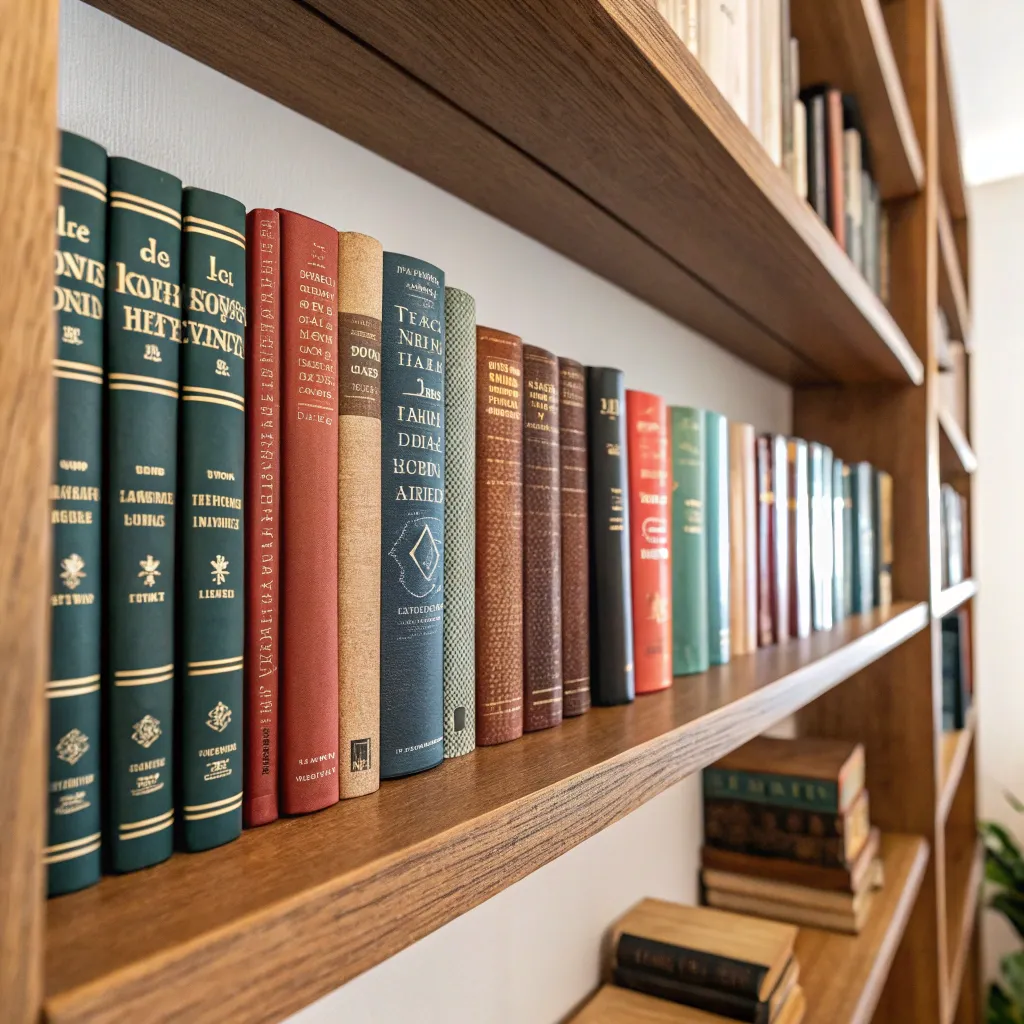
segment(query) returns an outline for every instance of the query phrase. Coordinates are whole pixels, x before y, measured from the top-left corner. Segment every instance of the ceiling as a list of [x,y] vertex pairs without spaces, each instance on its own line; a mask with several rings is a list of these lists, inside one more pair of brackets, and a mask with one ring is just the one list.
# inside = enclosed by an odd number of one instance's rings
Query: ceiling
[[965,178],[973,185],[1024,174],[1024,0],[943,0]]

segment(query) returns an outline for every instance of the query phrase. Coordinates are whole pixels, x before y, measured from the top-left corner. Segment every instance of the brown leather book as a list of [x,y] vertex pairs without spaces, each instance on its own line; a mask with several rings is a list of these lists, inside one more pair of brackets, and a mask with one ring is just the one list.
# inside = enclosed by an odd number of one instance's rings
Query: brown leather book
[[561,609],[561,516],[559,454],[559,382],[558,361],[551,353],[535,346],[523,345],[523,368],[525,381],[523,461],[524,564],[524,731],[534,731],[560,724],[563,715]]
[[[565,1024],[718,1024],[727,1018],[668,1000],[611,985],[605,985],[579,1012],[568,1020]],[[773,1024],[801,1024],[806,1010],[806,1000],[802,988],[795,984],[774,1019]]]
[[379,789],[381,480],[381,353],[382,245],[374,237],[345,231],[339,235],[338,276],[339,343],[338,350],[338,612],[339,787],[341,799],[363,795]]
[[585,377],[582,364],[562,357],[559,361],[560,452],[562,557],[561,564],[563,714],[568,717],[584,714],[590,707],[589,598],[589,548]]
[[523,735],[523,347],[520,337],[478,325],[477,332],[477,425],[476,654],[477,745],[494,745]]
[[757,485],[755,463],[755,433],[752,424],[729,422],[730,593],[730,633],[733,655],[751,654],[757,649]]

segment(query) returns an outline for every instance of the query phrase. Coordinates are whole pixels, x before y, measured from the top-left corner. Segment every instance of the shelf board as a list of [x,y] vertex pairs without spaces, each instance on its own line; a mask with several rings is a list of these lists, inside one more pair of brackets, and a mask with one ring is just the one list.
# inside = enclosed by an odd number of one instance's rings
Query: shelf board
[[949,48],[942,5],[936,4],[938,45],[937,66],[938,90],[938,134],[939,164],[941,187],[952,219],[958,221],[967,218],[967,207],[956,113],[953,98],[952,74],[949,56]]
[[939,289],[939,303],[946,315],[952,339],[964,341],[966,347],[970,348],[971,334],[969,304],[951,217],[945,200],[940,193],[938,205],[938,234],[940,258]]
[[684,45],[646,0],[585,0],[565,5],[532,0],[506,5],[477,0],[231,0],[212,5],[198,0],[92,0],[93,4],[408,169],[577,261],[699,331],[764,371],[794,383],[922,382],[922,363],[891,315],[827,230],[723,99]]
[[879,0],[791,0],[791,29],[800,44],[800,85],[805,88],[824,82],[856,97],[863,121],[874,172],[883,200],[902,198],[919,192],[924,182],[924,161]]
[[48,902],[45,1011],[50,1022],[111,1022],[147,1018],[155,1005],[172,1006],[189,1021],[273,1021],[307,1004],[485,900],[624,816],[650,798],[765,730],[926,627],[928,605],[903,602],[846,620],[833,630],[745,656],[703,674],[678,679],[674,687],[622,707],[600,709],[504,746],[483,748],[420,775],[382,785],[379,792],[314,814],[247,831],[233,844],[197,855],[180,854],[147,872],[105,878],[97,887]]
[[955,1013],[965,972],[965,967],[970,949],[980,897],[980,891],[984,875],[984,849],[980,841],[973,851],[972,858],[961,892],[954,894],[955,906],[947,898],[947,912],[949,923],[949,962],[948,995],[947,1004],[951,1013]]
[[977,469],[977,458],[962,428],[950,411],[940,405],[938,412],[938,418],[940,429],[940,471],[944,477],[956,476],[974,473]]
[[810,928],[800,928],[794,953],[800,965],[800,981],[807,999],[806,1021],[833,1024],[867,1024],[872,1018],[915,902],[927,865],[930,847],[924,838],[895,834],[883,836],[881,852],[884,866],[884,887],[874,897],[869,916],[860,934],[853,936]]
[[934,602],[933,609],[934,617],[941,618],[953,612],[977,594],[977,583],[973,578],[969,578],[959,583],[941,590]]
[[960,730],[943,732],[941,736],[940,751],[940,776],[938,814],[940,822],[946,820],[963,773],[974,737],[976,714],[976,708],[972,706],[968,713],[965,727]]

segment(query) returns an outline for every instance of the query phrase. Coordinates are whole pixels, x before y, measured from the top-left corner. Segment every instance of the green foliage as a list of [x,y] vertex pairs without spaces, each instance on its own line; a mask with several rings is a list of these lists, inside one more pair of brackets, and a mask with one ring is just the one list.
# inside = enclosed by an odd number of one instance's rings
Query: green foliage
[[[1024,940],[1024,856],[1018,843],[1006,829],[996,823],[989,822],[981,824],[981,834],[985,848],[985,877],[992,887],[988,905],[1004,916],[1020,937]],[[1019,950],[1001,960],[1001,979],[989,987],[986,1024],[1024,1024],[1024,950]],[[1024,812],[1024,805],[1008,793],[1007,800],[1018,813]]]

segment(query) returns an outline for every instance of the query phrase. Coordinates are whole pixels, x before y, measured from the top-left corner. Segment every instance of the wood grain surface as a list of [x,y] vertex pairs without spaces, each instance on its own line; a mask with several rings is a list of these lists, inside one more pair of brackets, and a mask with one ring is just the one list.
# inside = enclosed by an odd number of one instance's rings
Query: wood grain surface
[[971,332],[971,320],[969,306],[956,235],[947,205],[944,199],[940,196],[937,213],[937,223],[940,259],[939,301],[949,323],[951,337],[964,341],[969,348]]
[[945,407],[939,406],[937,413],[940,430],[939,435],[939,448],[940,470],[943,480],[958,477],[976,472],[978,465],[977,457],[963,429],[957,421],[955,414]]
[[477,750],[425,774],[383,785],[380,792],[304,817],[245,832],[237,842],[195,857],[180,855],[151,871],[104,879],[99,886],[49,903],[46,1013],[55,1023],[162,1020],[170,1008],[189,1021],[273,1021],[310,1002],[488,898],[617,820],[662,790],[733,749],[925,628],[927,606],[906,603],[848,620],[834,630],[746,656],[704,674],[680,678],[673,688],[618,708],[601,708],[510,744]]
[[937,3],[936,18],[937,54],[937,121],[941,188],[953,220],[964,220],[968,215],[956,112],[954,107],[952,73],[949,56],[949,47],[942,5]]
[[941,738],[939,796],[938,813],[941,820],[946,821],[955,795],[959,787],[973,742],[977,717],[976,708],[972,707],[967,716],[964,729],[943,732]]

